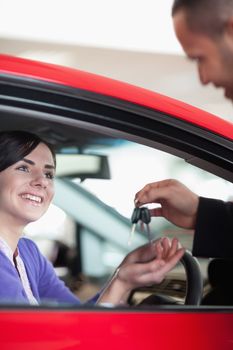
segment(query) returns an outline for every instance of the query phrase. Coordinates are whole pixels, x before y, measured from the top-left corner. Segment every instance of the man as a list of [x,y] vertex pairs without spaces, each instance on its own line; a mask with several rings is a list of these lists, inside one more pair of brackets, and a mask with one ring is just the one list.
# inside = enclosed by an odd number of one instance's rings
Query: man
[[[224,88],[226,97],[233,100],[233,0],[175,0],[172,9],[172,14],[175,32],[178,39],[188,57],[196,61],[201,84],[206,84],[211,83],[215,86]],[[138,206],[147,203],[157,203],[161,204],[161,208],[152,211],[152,215],[157,216],[162,216],[181,227],[195,229],[193,248],[193,255],[205,257],[233,258],[233,203],[218,200],[199,197],[178,181],[174,180],[165,180],[147,185],[136,194],[135,201]]]
[[[233,305],[233,290],[229,276],[232,272],[233,264],[233,203],[198,196],[181,183],[175,180],[164,180],[147,185],[136,194],[134,203],[138,206],[148,203],[159,203],[162,207],[151,210],[152,216],[162,216],[178,226],[195,230],[192,254],[196,256],[222,258],[212,260],[208,268],[209,278],[212,289],[203,300],[203,304]],[[175,33],[187,56],[196,62],[201,83],[206,84],[211,83],[216,87],[222,87],[227,98],[233,100],[233,0],[174,0],[172,14]]]
[[172,9],[173,22],[176,35],[187,56],[191,59],[196,61],[201,84],[206,84],[211,83],[215,86],[224,88],[226,97],[233,100],[233,0],[175,0]]

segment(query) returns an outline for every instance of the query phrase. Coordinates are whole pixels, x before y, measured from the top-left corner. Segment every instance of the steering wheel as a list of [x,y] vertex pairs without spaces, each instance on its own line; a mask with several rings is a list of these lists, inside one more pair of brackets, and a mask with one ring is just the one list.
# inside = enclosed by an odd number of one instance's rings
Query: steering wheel
[[185,300],[184,304],[187,305],[200,305],[202,299],[203,287],[203,281],[202,277],[199,263],[197,259],[193,257],[191,253],[188,251],[186,251],[181,260],[182,265],[183,264],[186,274],[186,281],[187,283]]
[[[186,275],[186,294],[184,302],[185,305],[200,305],[202,299],[203,285],[203,281],[201,273],[200,266],[198,260],[194,257],[192,255],[189,251],[186,251],[182,257],[181,262],[184,267]],[[173,298],[160,295],[153,294],[143,300],[139,305],[149,305],[147,304],[153,305],[158,304],[156,305],[176,304]]]

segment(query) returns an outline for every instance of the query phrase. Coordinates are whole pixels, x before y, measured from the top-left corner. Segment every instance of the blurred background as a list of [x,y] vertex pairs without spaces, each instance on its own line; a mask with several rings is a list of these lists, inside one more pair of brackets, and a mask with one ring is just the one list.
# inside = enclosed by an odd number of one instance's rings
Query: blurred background
[[121,80],[153,90],[192,104],[227,119],[233,118],[231,103],[224,99],[222,91],[211,87],[204,87],[200,85],[195,69],[195,65],[186,59],[173,32],[171,14],[172,0],[161,1],[149,0],[120,0],[116,1],[106,0],[39,0],[0,0],[0,52],[68,66]]

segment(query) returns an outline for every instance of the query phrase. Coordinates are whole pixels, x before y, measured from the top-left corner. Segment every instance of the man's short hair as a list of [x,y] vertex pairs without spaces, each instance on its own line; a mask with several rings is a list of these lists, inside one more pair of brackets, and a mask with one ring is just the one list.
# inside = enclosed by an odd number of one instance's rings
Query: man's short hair
[[227,22],[230,17],[233,16],[233,0],[174,0],[172,8],[172,16],[174,17],[176,13],[183,9],[186,13],[187,17],[187,24],[189,29],[196,32],[202,33],[211,37],[221,36],[225,28]]

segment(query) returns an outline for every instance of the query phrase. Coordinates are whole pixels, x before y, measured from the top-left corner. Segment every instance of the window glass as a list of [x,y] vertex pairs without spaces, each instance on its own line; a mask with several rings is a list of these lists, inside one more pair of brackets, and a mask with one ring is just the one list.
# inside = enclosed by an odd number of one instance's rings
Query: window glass
[[[187,163],[183,160],[172,155],[136,143],[123,141],[112,146],[95,149],[90,148],[85,151],[88,153],[107,156],[109,164],[111,177],[110,179],[87,178],[83,180],[77,177],[66,180],[74,186],[71,191],[65,188],[57,187],[58,198],[45,216],[35,223],[28,225],[26,233],[38,241],[40,247],[53,263],[56,259],[54,255],[54,241],[60,241],[70,249],[67,254],[76,255],[72,264],[80,264],[79,267],[72,266],[73,279],[72,286],[82,298],[89,297],[94,290],[100,286],[113,271],[127,253],[136,246],[148,241],[146,233],[140,232],[131,246],[128,242],[131,226],[130,219],[134,205],[134,194],[146,184],[152,182],[170,178],[178,179],[199,195],[227,200],[233,197],[233,184]],[[187,249],[192,250],[193,233],[176,227],[162,218],[152,218],[150,226],[154,238],[166,235],[170,237],[176,236]],[[203,276],[207,277],[206,269],[208,260],[200,260]],[[94,288],[89,288],[87,293],[83,295],[83,281],[90,285],[94,282]],[[178,267],[176,273],[180,274],[180,280],[184,279],[184,271]],[[69,269],[59,273],[64,278],[71,273]],[[77,279],[76,283],[74,288],[74,279]]]

